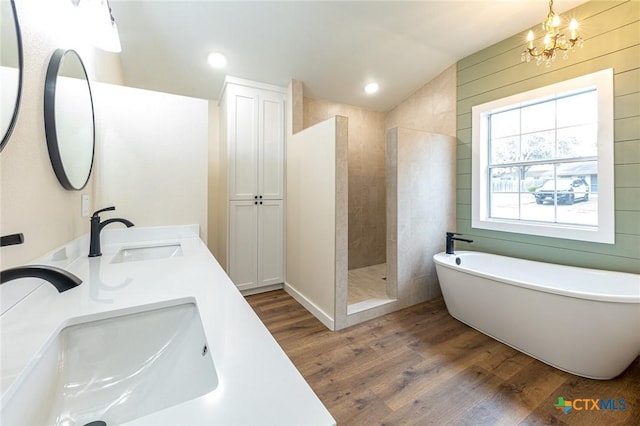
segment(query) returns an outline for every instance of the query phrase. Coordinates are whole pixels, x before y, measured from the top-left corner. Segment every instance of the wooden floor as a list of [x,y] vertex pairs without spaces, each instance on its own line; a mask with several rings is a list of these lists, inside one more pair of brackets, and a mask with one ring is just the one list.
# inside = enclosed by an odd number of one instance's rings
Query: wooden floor
[[[381,317],[338,332],[331,332],[285,292],[280,290],[247,297],[248,301],[318,396],[340,425],[613,425],[640,425],[640,362],[639,358],[618,378],[607,382],[581,378],[553,368],[494,340],[455,320],[447,312],[441,298]],[[559,397],[572,401],[578,399],[624,399],[626,410],[570,411],[566,414],[553,408]]]

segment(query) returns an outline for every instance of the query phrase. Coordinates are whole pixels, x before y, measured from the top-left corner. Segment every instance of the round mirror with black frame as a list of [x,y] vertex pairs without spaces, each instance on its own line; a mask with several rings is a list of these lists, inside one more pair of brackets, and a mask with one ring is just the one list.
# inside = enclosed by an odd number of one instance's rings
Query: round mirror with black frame
[[95,145],[95,125],[93,104],[90,86],[85,67],[77,51],[71,50],[57,49],[52,56],[47,70],[45,82],[44,107],[45,130],[48,149],[51,162],[56,176],[63,187],[69,190],[80,190],[85,187],[91,174]]
[[23,69],[23,57],[21,35],[15,4],[13,0],[0,0],[0,133],[1,137],[0,144],[0,151],[2,151],[7,143],[15,125],[18,113],[22,89]]

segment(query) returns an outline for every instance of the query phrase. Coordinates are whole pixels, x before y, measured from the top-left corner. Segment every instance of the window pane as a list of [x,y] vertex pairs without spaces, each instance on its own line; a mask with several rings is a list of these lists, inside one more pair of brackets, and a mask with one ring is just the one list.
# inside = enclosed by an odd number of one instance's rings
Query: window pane
[[598,201],[597,194],[593,194],[591,182],[597,182],[597,161],[587,162],[558,164],[556,168],[559,204],[557,210],[557,223],[593,226],[597,226]]
[[553,131],[533,133],[522,136],[521,160],[524,161],[547,160],[553,158],[555,153],[555,135]]
[[558,143],[557,150],[557,158],[571,158],[580,157],[597,156],[597,124],[588,124],[586,125],[573,126],[566,128],[558,129],[557,134]]
[[491,171],[490,217],[494,218],[509,219],[519,219],[519,182],[520,173],[518,167],[504,167],[502,168],[492,168]]
[[[523,220],[555,223],[555,210],[553,206],[553,201],[546,201],[538,198],[536,191],[544,186],[547,187],[550,185],[554,188],[554,166],[551,164],[543,164],[527,167],[523,167],[523,177],[524,186],[520,200],[521,218]],[[549,203],[551,205],[543,205]]]
[[519,143],[520,139],[517,135],[516,137],[509,137],[497,139],[491,141],[491,157],[490,162],[493,164],[500,164],[518,161],[519,157]]
[[554,129],[556,125],[556,113],[555,102],[551,101],[525,107],[521,109],[521,113],[522,127],[521,132],[526,133]]
[[557,169],[556,173],[559,178],[570,178],[577,179],[581,178],[586,180],[588,184],[592,176],[597,176],[597,161],[585,161],[587,162],[582,162],[562,163],[557,165]]
[[556,178],[547,181],[539,188],[535,192],[536,201],[539,206],[551,205],[555,206],[555,223],[597,226],[597,213],[598,207],[597,195],[593,193],[591,182],[597,182],[597,161],[590,162],[564,163],[556,165],[555,172]]
[[515,193],[493,193],[491,199],[491,218],[500,219],[511,219],[515,220],[519,219],[519,208],[518,206],[519,194]]
[[507,136],[518,135],[520,132],[520,111],[516,109],[492,114],[490,118],[491,126],[491,132],[490,139],[499,138]]
[[580,124],[593,123],[597,123],[597,92],[594,90],[589,92],[560,99],[557,102],[557,127],[563,127],[572,126]]

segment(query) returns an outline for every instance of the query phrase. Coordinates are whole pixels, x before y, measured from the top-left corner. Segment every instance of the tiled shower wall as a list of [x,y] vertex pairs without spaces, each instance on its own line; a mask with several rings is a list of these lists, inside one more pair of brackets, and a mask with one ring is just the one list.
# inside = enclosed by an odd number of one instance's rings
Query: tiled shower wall
[[454,64],[419,89],[386,114],[385,123],[386,129],[398,127],[451,136],[456,136],[456,65]]
[[456,65],[452,65],[435,78],[428,82],[390,111],[385,113],[332,102],[304,97],[303,104],[303,129],[337,115],[349,117],[349,269],[384,263],[386,258],[385,165],[385,133],[387,128],[400,127],[451,136],[456,136]]
[[348,268],[353,269],[383,263],[386,257],[385,150],[385,113],[304,97],[304,113],[303,126],[306,128],[337,115],[348,117],[349,148],[348,159],[349,164],[348,181],[348,230]]

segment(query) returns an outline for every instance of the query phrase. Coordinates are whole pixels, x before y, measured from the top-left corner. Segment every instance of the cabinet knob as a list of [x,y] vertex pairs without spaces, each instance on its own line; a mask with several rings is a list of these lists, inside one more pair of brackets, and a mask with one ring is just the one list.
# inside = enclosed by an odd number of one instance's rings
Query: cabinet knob
[[257,201],[258,197],[257,195],[253,197],[255,198],[253,199],[256,199]]
[[259,204],[262,205],[263,203],[261,200]]
[[258,197],[261,199],[264,197],[261,195]]

